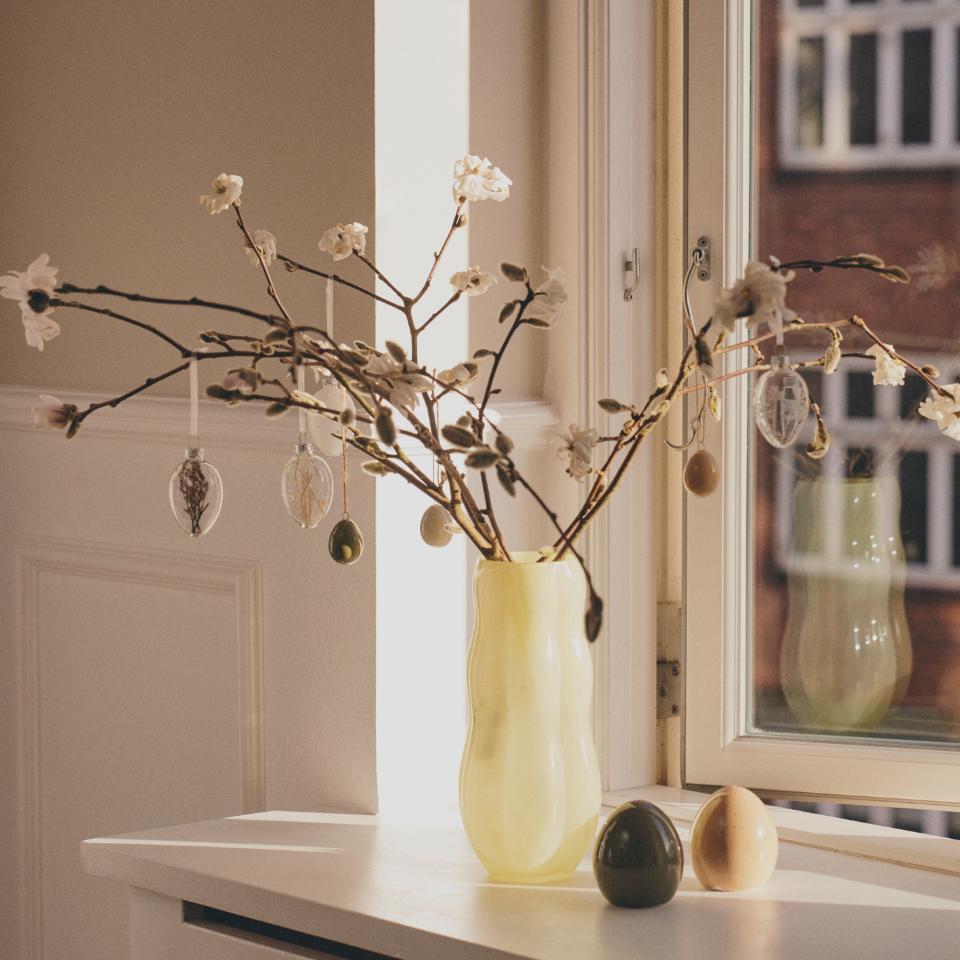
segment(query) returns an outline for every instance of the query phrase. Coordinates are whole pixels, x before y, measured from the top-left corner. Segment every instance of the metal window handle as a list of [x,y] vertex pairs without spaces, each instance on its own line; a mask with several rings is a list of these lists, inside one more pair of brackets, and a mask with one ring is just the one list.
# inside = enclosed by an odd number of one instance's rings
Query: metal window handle
[[633,273],[633,280],[632,284],[624,289],[623,299],[627,302],[632,301],[634,292],[637,290],[639,283],[639,250],[635,247],[632,252],[632,258],[625,261],[624,269],[626,274]]

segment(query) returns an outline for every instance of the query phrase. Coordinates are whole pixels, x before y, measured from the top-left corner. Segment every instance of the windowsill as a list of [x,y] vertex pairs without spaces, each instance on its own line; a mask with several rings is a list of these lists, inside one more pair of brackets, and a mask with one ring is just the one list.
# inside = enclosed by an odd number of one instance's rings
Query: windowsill
[[[344,944],[399,957],[492,960],[634,960],[639,956],[725,958],[839,956],[901,957],[914,953],[921,942],[926,955],[946,955],[954,949],[960,904],[955,877],[810,847],[787,833],[812,836],[810,822],[831,819],[776,808],[772,810],[784,840],[776,874],[762,890],[722,895],[701,889],[688,862],[678,896],[667,906],[644,912],[609,908],[594,883],[588,858],[570,880],[555,885],[506,885],[490,882],[454,821],[407,826],[358,815],[273,812],[87,841],[82,846],[86,871],[177,900],[196,903]],[[612,805],[627,796],[650,798],[674,817],[685,844],[699,794],[652,786],[608,797]],[[838,821],[845,836],[870,836],[875,843],[905,840],[903,832]]]

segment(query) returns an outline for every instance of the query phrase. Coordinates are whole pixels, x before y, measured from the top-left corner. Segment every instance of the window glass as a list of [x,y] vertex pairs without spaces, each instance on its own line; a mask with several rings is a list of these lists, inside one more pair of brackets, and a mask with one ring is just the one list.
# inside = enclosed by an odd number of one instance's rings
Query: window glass
[[902,124],[902,141],[907,144],[929,143],[931,139],[931,109],[932,31],[928,29],[905,31],[902,36],[902,98],[901,102]]
[[[909,372],[901,387],[874,384],[874,360],[863,355],[870,344],[856,331],[845,327],[843,349],[851,355],[836,373],[804,370],[812,399],[819,403],[832,435],[831,451],[820,461],[806,456],[813,418],[796,448],[776,451],[754,433],[749,726],[760,733],[930,743],[960,743],[960,445],[916,413],[928,390],[919,377]],[[755,250],[785,261],[869,252],[905,267],[913,276],[910,286],[895,286],[871,275],[840,271],[798,272],[787,301],[808,324],[862,315],[886,342],[939,368],[944,382],[960,381],[960,172],[957,168],[958,101],[960,4],[846,2],[819,6],[762,0],[756,132]],[[788,337],[791,360],[820,358],[829,339],[822,331]]]
[[960,165],[960,39],[960,3],[888,1],[883,3],[850,0],[816,5],[788,1],[760,0],[761,17],[773,24],[768,36],[770,47],[763,54],[778,64],[780,164],[785,169],[871,169]]
[[798,101],[799,107],[798,144],[802,147],[818,146],[823,143],[824,37],[806,37],[799,40],[798,53]]
[[876,83],[877,37],[875,33],[852,35],[850,40],[849,77],[850,101],[850,141],[851,145],[875,144],[877,140]]

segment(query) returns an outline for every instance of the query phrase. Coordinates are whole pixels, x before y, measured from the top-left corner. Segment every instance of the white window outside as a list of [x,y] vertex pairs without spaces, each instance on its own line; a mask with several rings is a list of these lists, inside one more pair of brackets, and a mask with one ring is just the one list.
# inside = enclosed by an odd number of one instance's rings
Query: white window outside
[[958,98],[958,33],[960,29],[960,5],[952,0],[780,0],[780,72],[781,104],[779,139],[779,164],[785,169],[828,170],[946,166],[960,164],[960,102]]

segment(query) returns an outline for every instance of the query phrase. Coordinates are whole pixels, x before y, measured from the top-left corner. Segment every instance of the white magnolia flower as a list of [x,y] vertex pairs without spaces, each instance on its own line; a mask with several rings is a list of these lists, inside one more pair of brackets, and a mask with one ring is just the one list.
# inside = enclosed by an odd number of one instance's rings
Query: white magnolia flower
[[[881,385],[900,386],[904,384],[907,370],[905,365],[891,356],[880,344],[875,344],[864,352],[875,359],[875,367],[873,373],[873,385]],[[890,350],[894,349],[892,344],[884,345]]]
[[594,449],[599,441],[599,435],[596,429],[581,427],[575,424],[571,424],[567,433],[562,437],[563,443],[559,451],[559,456],[568,461],[566,469],[568,475],[581,482],[592,472],[592,461]]
[[945,388],[949,395],[945,396],[933,394],[922,402],[918,409],[920,415],[935,422],[943,434],[955,440],[960,440],[960,383],[955,383]]
[[53,310],[49,309],[42,313],[33,312],[28,304],[21,304],[21,314],[27,344],[41,352],[43,351],[45,342],[53,339],[59,335],[61,331],[59,323],[51,318]]
[[523,319],[536,321],[534,325],[542,327],[551,327],[557,321],[568,298],[563,270],[559,268],[554,269],[542,267],[548,278],[536,289],[534,298],[526,308]]
[[252,232],[251,236],[256,249],[248,243],[244,243],[245,251],[253,266],[259,266],[259,260],[257,254],[257,249],[263,259],[264,264],[268,267],[272,265],[276,258],[277,250],[277,241],[275,236],[267,230],[257,229]]
[[744,276],[731,287],[723,290],[714,308],[713,317],[725,330],[732,331],[738,318],[746,318],[748,329],[764,322],[772,333],[780,333],[785,322],[793,320],[797,314],[785,306],[787,283],[793,279],[795,274],[791,271],[786,274],[781,273],[762,262],[751,261],[746,266]]
[[434,381],[419,372],[417,365],[408,360],[401,363],[389,354],[385,353],[372,358],[364,368],[364,374],[372,375],[386,381],[386,386],[390,390],[389,397],[391,403],[398,408],[414,409],[419,402],[419,394],[431,391]]
[[473,361],[466,361],[448,369],[439,371],[436,375],[437,379],[442,383],[449,386],[463,386],[472,382],[477,378],[479,371],[479,364]]
[[20,302],[22,310],[26,306],[36,314],[53,313],[48,304],[55,292],[58,269],[49,265],[49,255],[44,253],[37,257],[23,272],[10,270],[7,275],[0,276],[0,296]]
[[46,430],[58,430],[66,428],[70,423],[73,416],[77,411],[76,405],[63,403],[56,396],[41,394],[39,398],[41,402],[32,408],[31,413],[33,413],[35,428]]
[[496,277],[491,273],[482,271],[479,266],[473,266],[464,271],[460,271],[451,276],[450,281],[451,286],[468,296],[476,296],[484,293],[496,282]]
[[256,371],[251,368],[243,368],[243,369],[232,371],[225,376],[222,382],[222,386],[225,390],[234,391],[246,395],[252,394],[259,380],[259,376]]
[[210,214],[216,214],[239,202],[244,180],[240,176],[221,173],[212,183],[213,195],[201,195],[198,201],[206,207]]
[[489,199],[500,201],[507,199],[512,181],[497,167],[491,164],[490,160],[474,155],[468,155],[455,163],[453,189],[454,200],[458,204]]
[[661,368],[656,375],[656,386],[657,390],[665,390],[669,384],[669,380],[666,368]]
[[347,224],[338,224],[324,232],[318,245],[321,251],[331,254],[334,260],[338,261],[348,258],[354,251],[362,256],[365,250],[366,235],[368,231],[367,227],[357,222]]

